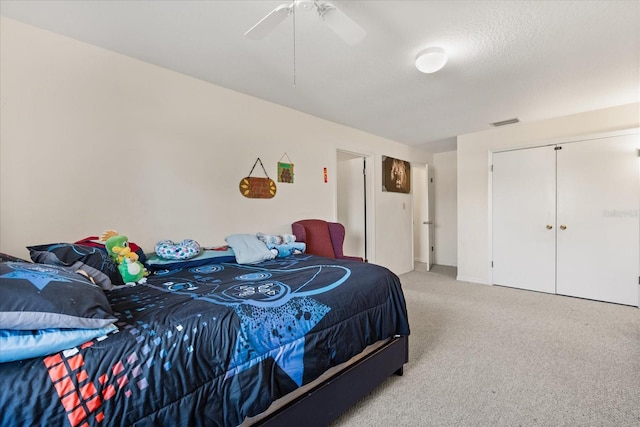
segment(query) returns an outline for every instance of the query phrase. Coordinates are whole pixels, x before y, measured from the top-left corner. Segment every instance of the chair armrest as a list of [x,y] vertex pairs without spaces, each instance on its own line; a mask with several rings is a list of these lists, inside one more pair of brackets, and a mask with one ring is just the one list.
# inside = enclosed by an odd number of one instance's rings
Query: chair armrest
[[296,223],[292,223],[292,232],[296,237],[296,242],[305,242],[306,244],[306,234],[304,226],[300,224]]

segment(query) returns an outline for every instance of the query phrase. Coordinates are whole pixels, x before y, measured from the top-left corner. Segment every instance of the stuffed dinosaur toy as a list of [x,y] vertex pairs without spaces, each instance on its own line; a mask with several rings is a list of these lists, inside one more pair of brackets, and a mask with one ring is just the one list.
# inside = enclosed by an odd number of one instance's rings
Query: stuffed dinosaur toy
[[138,255],[132,251],[129,245],[127,236],[121,235],[111,229],[101,235],[100,240],[105,242],[105,246],[109,255],[118,266],[119,271],[125,283],[138,283],[148,274],[143,265],[138,260]]

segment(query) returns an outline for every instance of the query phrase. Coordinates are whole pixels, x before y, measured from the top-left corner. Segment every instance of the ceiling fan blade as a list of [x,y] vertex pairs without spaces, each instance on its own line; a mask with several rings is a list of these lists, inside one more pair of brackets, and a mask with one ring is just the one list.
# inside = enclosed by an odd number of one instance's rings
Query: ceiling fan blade
[[278,25],[284,20],[285,20],[292,10],[292,6],[287,4],[282,4],[273,10],[252,27],[243,34],[249,39],[258,40],[263,38],[273,30]]
[[339,9],[330,3],[323,3],[318,6],[320,14],[327,26],[332,30],[350,46],[352,46],[360,42],[366,36],[366,31],[352,19]]

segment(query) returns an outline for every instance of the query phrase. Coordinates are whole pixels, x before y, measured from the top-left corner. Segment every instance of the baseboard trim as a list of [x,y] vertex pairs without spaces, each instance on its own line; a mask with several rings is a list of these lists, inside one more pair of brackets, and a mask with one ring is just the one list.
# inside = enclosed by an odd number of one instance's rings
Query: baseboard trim
[[455,280],[473,283],[475,284],[490,285],[486,280],[484,280],[472,277],[458,275]]

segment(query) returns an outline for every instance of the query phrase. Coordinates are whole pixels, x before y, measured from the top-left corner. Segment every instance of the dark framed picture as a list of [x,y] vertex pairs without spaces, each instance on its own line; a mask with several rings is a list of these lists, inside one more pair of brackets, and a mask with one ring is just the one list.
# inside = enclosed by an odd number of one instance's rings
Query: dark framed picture
[[382,174],[383,178],[382,185],[382,190],[390,192],[410,193],[411,189],[411,183],[410,162],[405,161],[386,156],[382,156]]

